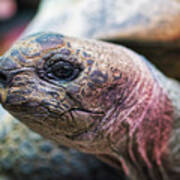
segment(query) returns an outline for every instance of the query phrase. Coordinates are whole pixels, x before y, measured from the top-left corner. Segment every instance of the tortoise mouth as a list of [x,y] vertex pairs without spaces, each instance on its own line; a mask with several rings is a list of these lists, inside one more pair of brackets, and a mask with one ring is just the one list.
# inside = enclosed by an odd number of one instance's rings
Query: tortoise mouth
[[70,110],[65,112],[62,114],[60,115],[62,116],[66,113],[70,112],[68,113],[75,112],[79,112],[91,114],[98,115],[104,115],[104,112],[100,111],[94,111],[86,109],[80,108],[71,108]]
[[0,88],[0,102],[1,104],[5,103],[6,99],[7,99],[7,95],[8,91],[7,88],[1,87]]
[[61,123],[66,122],[65,129],[66,132],[64,134],[70,139],[77,139],[83,135],[89,132],[89,130],[96,131],[96,128],[104,117],[104,112],[96,111],[91,111],[86,109],[78,108],[73,108],[61,114],[60,119],[63,122]]

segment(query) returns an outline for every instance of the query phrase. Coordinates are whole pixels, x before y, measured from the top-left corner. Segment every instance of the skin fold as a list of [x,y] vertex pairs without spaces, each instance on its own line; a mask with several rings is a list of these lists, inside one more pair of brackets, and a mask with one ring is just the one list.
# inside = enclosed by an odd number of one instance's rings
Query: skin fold
[[125,179],[122,173],[118,174],[115,170],[98,161],[94,157],[82,154],[74,150],[59,146],[52,142],[44,139],[39,135],[33,132],[24,125],[16,120],[8,114],[1,111],[0,140],[0,157],[0,179],[3,180],[15,180],[13,179],[21,180],[25,179],[30,180],[36,180],[38,179],[47,180],[51,179],[56,180],[62,179],[63,180],[73,180],[82,179],[93,180],[91,179],[99,180],[107,178],[115,180],[121,179]]
[[117,168],[122,169],[130,179],[179,179],[179,173],[178,169],[180,160],[178,157],[179,149],[177,141],[179,134],[179,116],[178,112],[179,104],[179,84],[167,78],[159,72],[143,57],[121,46],[118,46],[93,40],[81,40],[64,36],[56,33],[39,33],[20,40],[1,58],[0,70],[1,74],[1,102],[4,108],[35,131],[48,138],[60,144],[88,153],[93,154]]

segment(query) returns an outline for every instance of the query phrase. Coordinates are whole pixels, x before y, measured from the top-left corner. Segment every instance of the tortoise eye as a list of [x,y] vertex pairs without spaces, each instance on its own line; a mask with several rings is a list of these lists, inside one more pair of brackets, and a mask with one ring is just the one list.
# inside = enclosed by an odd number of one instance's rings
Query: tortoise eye
[[55,63],[51,66],[50,71],[47,75],[51,77],[54,76],[60,80],[64,80],[69,81],[73,80],[79,75],[80,71],[80,69],[76,67],[72,64],[68,62],[61,60]]
[[81,72],[81,68],[76,66],[73,64],[62,59],[60,59],[55,62],[51,64],[51,62],[45,69],[47,78],[52,79],[50,80],[63,81],[69,81],[74,80],[77,76],[78,78],[79,73]]

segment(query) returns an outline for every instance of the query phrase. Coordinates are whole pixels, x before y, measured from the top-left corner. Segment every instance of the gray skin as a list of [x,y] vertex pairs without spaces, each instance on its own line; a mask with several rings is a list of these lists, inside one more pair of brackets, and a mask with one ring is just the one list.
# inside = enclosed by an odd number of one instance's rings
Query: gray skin
[[24,125],[11,116],[5,111],[1,109],[0,132],[0,173],[0,179],[3,180],[15,180],[13,179],[21,180],[25,179],[30,180],[37,180],[41,179],[44,180],[56,179],[67,180],[65,179],[74,180],[84,179],[91,180],[99,180],[107,178],[115,180],[121,179],[125,179],[122,174],[117,173],[115,170],[104,164],[100,162],[94,157],[85,155],[74,150],[59,146],[51,141],[45,139],[32,131]]
[[[41,16],[37,16],[37,17],[27,30],[25,33],[26,34],[30,34],[34,31],[42,31],[42,28],[44,31],[44,28],[50,30],[50,31],[59,32],[66,32],[66,30],[61,30],[59,29],[63,29],[58,27],[62,27],[65,29],[67,29],[67,28],[67,27],[72,27],[72,24],[71,26],[67,25],[61,24],[60,26],[56,24],[56,26],[53,25],[56,23],[49,23],[48,19],[42,21],[42,15]],[[177,83],[172,83],[174,87],[177,86],[175,89],[176,89],[175,93],[171,93],[173,98],[172,97],[173,101],[174,102],[176,98],[178,101],[178,95],[177,93],[178,85],[175,84]],[[76,36],[79,34],[79,36],[95,37],[96,33],[89,35],[82,35],[78,29],[77,34],[73,32],[71,35]],[[39,14],[42,14],[45,10],[45,6],[48,6],[49,8],[47,9],[51,10],[55,8],[49,7],[49,5],[48,3],[43,5],[41,11],[39,11]],[[98,35],[98,29],[103,30],[99,28],[97,28],[101,26],[99,24],[96,28],[96,26],[93,25],[90,29],[94,28],[93,32],[97,32],[97,35]],[[126,37],[125,39],[126,39],[129,41],[128,39],[134,41],[133,36],[136,37],[137,37],[136,34],[132,36],[131,34],[130,37],[131,38],[128,38],[122,33],[122,37]],[[76,24],[78,22],[87,22],[87,18],[85,21],[73,21],[75,20],[71,21]],[[135,42],[139,41],[140,43],[141,41],[141,37],[138,38],[139,39],[135,39]],[[107,35],[110,30],[105,28],[106,29],[105,34]],[[68,7],[70,4],[67,3],[68,6],[66,6],[69,8],[63,8],[66,9],[72,9]],[[172,4],[172,6],[173,8],[175,4],[175,0]],[[158,41],[159,41],[163,40],[161,38],[159,39],[156,37]],[[39,17],[41,21],[41,23],[40,24],[38,20]],[[101,37],[102,36],[96,37],[103,39],[103,36]],[[60,21],[54,20],[56,21],[54,22],[62,22]],[[50,21],[52,20],[51,16],[50,18],[49,17]],[[123,28],[127,27],[123,25],[122,25]],[[71,22],[70,20],[66,21],[71,23]],[[177,132],[177,134],[177,139],[179,136]],[[43,28],[39,27],[38,26],[38,25],[43,27]],[[123,24],[122,22],[118,23],[121,25],[121,23]],[[128,24],[127,28],[130,28]],[[107,39],[112,39],[112,37],[111,37]],[[174,105],[174,107],[177,107],[177,105]],[[68,28],[69,31],[69,29],[74,29],[72,28]],[[171,83],[169,83],[170,85],[168,86],[171,86]],[[101,21],[96,21],[99,22],[103,22]],[[115,37],[116,36],[117,38],[117,35],[113,36]],[[178,10],[178,6],[176,6],[177,8]],[[65,16],[59,15],[63,17]],[[170,88],[170,92],[172,92],[171,90]],[[177,150],[178,152],[178,148],[176,148]],[[87,26],[86,24],[85,28]],[[115,29],[116,31],[118,30],[116,29]],[[142,40],[144,38],[143,36]],[[149,41],[148,38],[147,41]],[[157,44],[157,42],[154,43]],[[177,104],[177,103],[173,103],[175,104]],[[74,13],[75,14],[78,12]],[[57,17],[59,18],[58,15]],[[79,16],[82,17],[84,16]],[[167,24],[169,23],[168,21]],[[109,26],[112,27],[114,26]],[[145,36],[148,37],[150,36]],[[174,142],[173,140],[173,142],[172,145]],[[134,25],[133,23],[132,25]],[[123,31],[119,31],[121,32]],[[164,86],[163,84],[162,86]],[[160,1],[159,2],[160,4]],[[130,21],[131,23],[131,20]],[[176,26],[177,28],[177,25]],[[146,38],[145,39],[146,41]],[[177,113],[177,110],[176,111]]]

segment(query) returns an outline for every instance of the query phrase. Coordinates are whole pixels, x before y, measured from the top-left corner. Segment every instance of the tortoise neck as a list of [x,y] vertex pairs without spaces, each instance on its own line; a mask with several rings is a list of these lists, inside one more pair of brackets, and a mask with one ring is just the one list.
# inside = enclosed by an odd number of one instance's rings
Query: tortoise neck
[[147,60],[144,57],[143,60],[147,65],[152,75],[155,80],[167,95],[167,96],[171,102],[173,107],[174,120],[177,121],[179,118],[180,120],[180,83],[177,81],[166,77],[153,65]]
[[168,96],[172,103],[174,111],[173,110],[174,114],[173,128],[169,142],[169,146],[170,152],[168,157],[170,158],[166,159],[165,158],[165,163],[164,163],[168,173],[171,174],[171,178],[169,179],[179,179],[179,173],[180,155],[179,157],[180,148],[179,144],[180,144],[180,106],[180,84],[174,80],[170,79],[168,79],[166,83],[165,85],[164,83],[164,87],[168,93]]
[[[149,179],[143,174],[145,169],[151,180],[152,179],[164,179],[168,176],[165,162],[172,162],[178,153],[176,152],[173,158],[169,156],[177,148],[177,144],[175,142],[179,134],[173,132],[180,128],[177,124],[180,124],[178,112],[179,104],[176,96],[180,97],[178,90],[179,84],[165,77],[160,73],[151,65],[147,65],[152,77],[148,77],[148,74],[140,75],[140,79],[138,80],[136,85],[132,88],[123,103],[130,106],[124,107],[122,104],[112,108],[107,114],[102,125],[103,133],[109,141],[111,152],[109,155],[113,159],[119,160],[121,165],[130,177],[135,176],[130,172],[138,172],[143,176],[138,179]],[[180,160],[175,159],[179,162]]]

